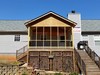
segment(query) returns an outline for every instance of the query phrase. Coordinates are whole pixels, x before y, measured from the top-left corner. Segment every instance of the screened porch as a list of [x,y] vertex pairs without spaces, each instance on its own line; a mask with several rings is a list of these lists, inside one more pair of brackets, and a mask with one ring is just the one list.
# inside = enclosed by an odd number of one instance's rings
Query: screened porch
[[30,27],[30,34],[29,47],[36,48],[62,48],[73,47],[73,40],[72,31],[72,27]]

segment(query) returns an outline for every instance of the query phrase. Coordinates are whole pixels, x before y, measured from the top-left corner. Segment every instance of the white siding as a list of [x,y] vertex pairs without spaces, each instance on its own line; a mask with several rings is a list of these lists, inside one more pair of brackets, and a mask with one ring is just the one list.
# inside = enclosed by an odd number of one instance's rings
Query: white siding
[[0,42],[3,42],[14,41],[14,35],[0,35]]
[[85,41],[87,40],[88,42],[89,47],[94,51],[100,56],[100,43],[99,42],[97,43],[94,41],[100,41],[100,35],[87,35],[88,37],[85,36],[84,38],[84,34],[82,37],[84,42]]
[[21,42],[25,42],[28,41],[28,35],[20,35],[21,39],[20,37]]
[[78,42],[82,40],[81,31],[81,14],[77,13],[69,13],[68,15],[68,19],[70,19],[72,21],[76,22],[77,24],[74,28],[74,43],[76,49],[77,47]]
[[28,44],[27,39],[28,41],[27,35],[20,35],[20,41],[14,41],[14,39],[15,35],[0,35],[0,53],[16,53],[16,49],[17,50]]
[[83,35],[82,38],[83,41],[88,41],[88,35]]
[[94,35],[94,40],[100,40],[100,35]]

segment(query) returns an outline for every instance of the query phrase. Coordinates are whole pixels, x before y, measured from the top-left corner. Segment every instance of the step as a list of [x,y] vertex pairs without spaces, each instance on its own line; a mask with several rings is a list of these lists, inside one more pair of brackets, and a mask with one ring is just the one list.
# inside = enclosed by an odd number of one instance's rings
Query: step
[[96,68],[91,67],[90,69],[89,67],[85,69],[88,71],[96,72],[100,72],[100,69],[96,67]]
[[93,60],[89,58],[82,57],[81,56],[82,60],[86,60],[87,61],[88,60],[93,62]]
[[18,56],[17,55],[17,60],[19,60],[25,56],[27,56],[28,51],[27,51],[23,53]]
[[80,56],[87,57],[91,57],[86,54],[87,53],[82,54],[80,53],[79,52]]
[[100,72],[89,72],[88,70],[87,75],[100,75]]
[[91,57],[87,55],[89,54],[83,53],[85,54],[83,54],[79,53],[80,55],[80,56]]
[[86,63],[91,63],[95,64],[93,61],[89,60],[82,60]]
[[86,67],[97,67],[98,69],[98,66],[90,64],[86,64]]

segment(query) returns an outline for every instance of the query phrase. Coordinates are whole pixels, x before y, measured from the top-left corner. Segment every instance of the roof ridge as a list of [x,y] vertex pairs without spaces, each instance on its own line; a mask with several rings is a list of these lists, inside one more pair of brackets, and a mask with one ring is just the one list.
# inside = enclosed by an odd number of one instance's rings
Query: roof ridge
[[100,19],[80,19],[83,20],[100,20]]
[[12,20],[10,19],[0,19],[0,21],[29,21],[27,20],[20,20],[18,19],[19,20],[15,19],[17,20],[13,19]]

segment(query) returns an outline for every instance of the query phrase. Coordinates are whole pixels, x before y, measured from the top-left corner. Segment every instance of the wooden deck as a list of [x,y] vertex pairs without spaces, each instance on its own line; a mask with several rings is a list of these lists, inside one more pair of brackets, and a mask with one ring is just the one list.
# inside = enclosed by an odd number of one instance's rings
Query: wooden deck
[[30,48],[27,50],[32,51],[73,51],[75,49],[71,48],[50,48],[52,49],[48,48],[43,48],[45,49],[41,48],[43,49],[39,48]]

